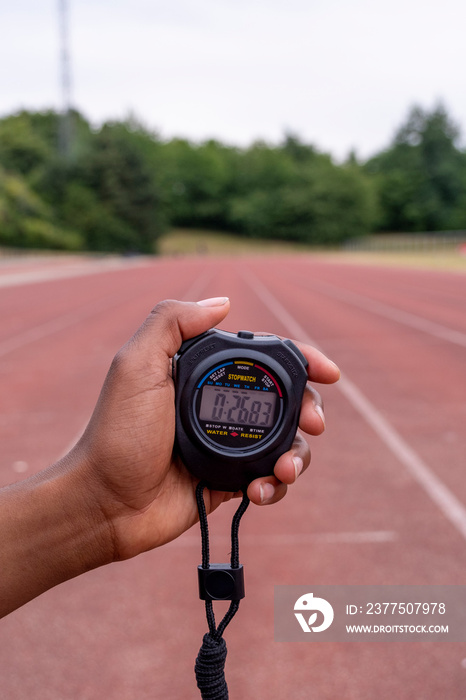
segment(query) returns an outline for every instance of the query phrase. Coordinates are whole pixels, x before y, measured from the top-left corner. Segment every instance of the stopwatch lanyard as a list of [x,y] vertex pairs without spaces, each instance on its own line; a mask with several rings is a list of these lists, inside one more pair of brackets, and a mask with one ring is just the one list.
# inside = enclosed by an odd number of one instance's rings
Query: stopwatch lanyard
[[[234,599],[229,597],[224,599],[231,600],[230,607],[217,627],[213,609],[212,598],[206,597],[205,602],[206,616],[209,628],[209,632],[204,635],[203,642],[196,660],[195,667],[196,680],[203,700],[228,700],[228,691],[224,671],[227,650],[225,641],[222,636],[226,627],[235,615],[239,607],[240,599],[237,592]],[[239,546],[238,535],[240,521],[249,504],[249,499],[244,491],[241,503],[232,519],[231,532],[231,552],[230,567],[225,566],[221,571],[227,575],[232,572],[238,572],[241,568],[241,580],[242,578],[242,568],[239,562]],[[201,532],[202,550],[202,572],[208,572],[210,565],[209,535],[207,517],[203,493],[206,485],[201,480],[196,489],[196,497],[198,508]]]

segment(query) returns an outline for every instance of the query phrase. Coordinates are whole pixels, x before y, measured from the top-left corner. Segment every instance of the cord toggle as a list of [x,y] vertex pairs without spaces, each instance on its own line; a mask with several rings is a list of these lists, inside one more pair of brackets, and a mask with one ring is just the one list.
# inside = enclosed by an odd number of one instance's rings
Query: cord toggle
[[201,600],[221,600],[238,601],[245,597],[244,578],[243,566],[233,567],[229,564],[223,563],[211,563],[207,569],[202,566],[198,566],[199,596]]

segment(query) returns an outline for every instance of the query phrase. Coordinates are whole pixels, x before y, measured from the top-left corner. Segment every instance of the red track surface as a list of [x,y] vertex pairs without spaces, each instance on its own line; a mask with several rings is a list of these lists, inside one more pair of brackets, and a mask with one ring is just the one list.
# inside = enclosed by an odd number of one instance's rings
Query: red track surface
[[[465,584],[465,533],[449,519],[448,505],[441,506],[407,464],[399,449],[402,444],[429,472],[434,493],[440,480],[461,504],[466,504],[465,454],[466,322],[466,276],[426,271],[334,264],[302,256],[224,260],[200,259],[127,263],[111,270],[92,260],[77,266],[62,261],[70,277],[26,283],[41,267],[54,276],[58,265],[24,264],[0,268],[0,481],[5,484],[41,469],[62,454],[78,436],[89,416],[112,357],[158,300],[170,297],[182,300],[229,294],[233,306],[224,328],[270,331],[289,336],[296,330],[312,338],[342,369],[350,384],[323,388],[328,428],[323,437],[312,440],[313,465],[284,501],[270,508],[250,508],[241,527],[241,560],[245,566],[247,595],[226,633],[228,646],[227,675],[231,699],[393,700],[466,698],[466,643],[420,643],[286,644],[273,642],[273,585],[283,584]],[[195,528],[171,545],[124,563],[97,570],[46,593],[0,622],[0,696],[8,700],[135,700],[199,698],[192,667],[206,626],[202,603],[197,598],[196,568],[200,558],[199,532]],[[225,561],[229,554],[228,529],[233,507],[226,506],[210,519],[214,560]],[[369,414],[381,417],[378,434],[369,423]],[[359,391],[370,403],[357,411]]]

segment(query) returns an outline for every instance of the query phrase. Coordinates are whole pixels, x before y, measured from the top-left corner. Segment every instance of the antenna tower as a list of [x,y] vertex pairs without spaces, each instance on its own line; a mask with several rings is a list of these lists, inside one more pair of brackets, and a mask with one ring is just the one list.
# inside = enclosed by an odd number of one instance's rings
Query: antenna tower
[[73,136],[71,108],[71,81],[70,64],[69,41],[69,25],[68,4],[67,0],[58,0],[59,23],[60,45],[60,75],[61,97],[61,113],[59,123],[59,150],[61,154],[65,159],[69,159],[71,151],[72,141]]

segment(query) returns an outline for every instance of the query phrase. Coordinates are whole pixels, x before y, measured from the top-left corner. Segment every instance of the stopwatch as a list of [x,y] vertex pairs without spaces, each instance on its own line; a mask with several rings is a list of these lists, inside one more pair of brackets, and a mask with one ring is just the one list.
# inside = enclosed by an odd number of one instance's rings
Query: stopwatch
[[213,489],[235,492],[246,487],[255,478],[270,475],[279,456],[290,449],[297,429],[302,399],[307,380],[307,360],[292,340],[245,331],[234,333],[217,329],[213,329],[184,342],[172,361],[175,385],[176,433],[176,451],[189,471]]

